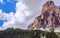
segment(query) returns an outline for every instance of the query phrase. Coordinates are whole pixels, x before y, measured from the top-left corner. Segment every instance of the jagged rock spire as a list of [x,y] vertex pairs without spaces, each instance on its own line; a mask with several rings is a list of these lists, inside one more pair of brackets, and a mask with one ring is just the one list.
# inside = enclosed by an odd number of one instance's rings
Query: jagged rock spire
[[34,29],[32,30],[40,30],[42,28],[46,29],[46,28],[50,29],[59,27],[60,25],[60,9],[55,5],[53,1],[47,1],[43,6],[41,13],[42,14],[37,17],[36,18],[34,21],[35,22],[28,26],[28,29],[30,30]]

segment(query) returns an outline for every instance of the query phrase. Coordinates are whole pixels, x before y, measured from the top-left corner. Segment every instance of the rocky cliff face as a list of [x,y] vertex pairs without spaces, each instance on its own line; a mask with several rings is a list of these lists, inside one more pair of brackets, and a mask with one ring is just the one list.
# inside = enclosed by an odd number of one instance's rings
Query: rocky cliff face
[[38,17],[35,17],[37,18],[33,21],[35,22],[28,26],[29,31],[30,30],[40,30],[41,28],[46,29],[46,28],[49,29],[56,28],[60,26],[60,9],[55,5],[53,1],[47,1],[43,6],[41,13]]

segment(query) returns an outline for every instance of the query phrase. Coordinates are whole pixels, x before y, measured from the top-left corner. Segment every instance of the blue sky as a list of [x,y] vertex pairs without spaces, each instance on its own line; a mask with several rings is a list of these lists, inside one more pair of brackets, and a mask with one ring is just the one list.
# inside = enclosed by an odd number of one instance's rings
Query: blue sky
[[[2,11],[7,13],[14,12],[15,14],[16,8],[16,1],[10,0],[10,2],[6,0],[3,0],[3,3],[0,2],[0,9],[2,9]],[[4,3],[5,3],[5,4],[4,5]]]
[[0,27],[3,25],[4,21],[2,20],[0,20]]
[[[18,2],[13,0],[7,1],[8,0],[3,0],[3,3],[0,2],[0,11],[1,9],[3,13],[4,12],[8,14],[11,12],[15,13],[16,11],[16,2]],[[0,27],[3,25],[4,21],[5,20],[0,20]]]

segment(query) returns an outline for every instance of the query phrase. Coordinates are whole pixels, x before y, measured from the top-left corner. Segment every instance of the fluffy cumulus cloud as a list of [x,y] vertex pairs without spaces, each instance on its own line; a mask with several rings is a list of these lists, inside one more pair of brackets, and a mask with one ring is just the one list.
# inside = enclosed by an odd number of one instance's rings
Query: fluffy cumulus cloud
[[[41,0],[43,1],[39,0],[14,0],[19,2],[16,3],[16,13],[10,12],[10,14],[8,14],[4,12],[3,13],[1,9],[0,12],[0,20],[4,20],[4,22],[2,26],[1,28],[0,26],[0,30],[13,27],[14,28],[15,28],[27,29],[27,26],[33,22],[36,16],[37,16],[41,13],[39,13],[41,9],[43,4],[44,4],[45,1]],[[8,1],[9,1],[10,0],[8,0]],[[48,0],[46,0],[46,1],[47,1]],[[2,1],[1,0],[1,2],[2,2]]]
[[14,14],[12,13],[8,14],[7,21],[8,22],[4,22],[3,27],[7,27],[7,28],[11,27],[16,28],[23,28],[25,21],[26,23],[26,19],[29,15],[28,14],[30,13],[27,13],[28,11],[23,12],[24,9],[28,9],[26,8],[28,7],[21,2],[20,2],[16,4],[16,13]]
[[1,3],[3,3],[3,0],[0,0]]

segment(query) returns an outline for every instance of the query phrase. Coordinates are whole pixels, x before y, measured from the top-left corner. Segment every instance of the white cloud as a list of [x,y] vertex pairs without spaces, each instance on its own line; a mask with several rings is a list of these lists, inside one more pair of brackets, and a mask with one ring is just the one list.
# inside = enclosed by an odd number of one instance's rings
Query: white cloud
[[25,28],[23,29],[27,28],[23,26],[25,26],[25,22],[28,22],[25,20],[31,16],[31,13],[30,12],[32,11],[28,10],[28,8],[25,4],[20,1],[16,4],[16,13],[14,15],[12,11],[10,14],[4,13],[3,14],[1,9],[0,12],[0,20],[7,20],[7,22],[4,22],[3,26],[1,27],[6,28],[11,28],[9,27],[18,28],[23,28],[21,29]]
[[3,0],[0,0],[1,3],[3,3]]

